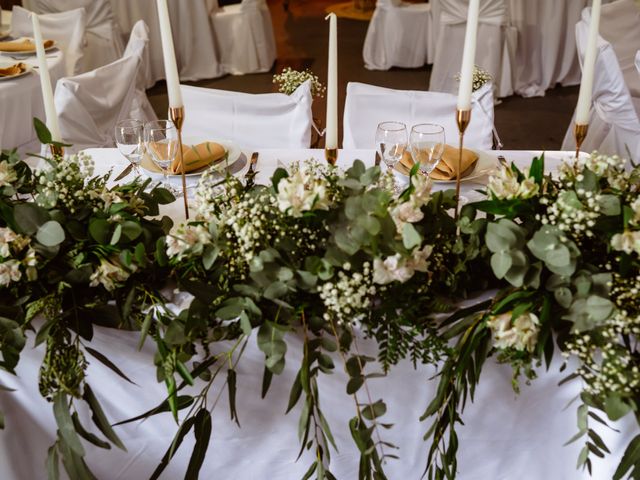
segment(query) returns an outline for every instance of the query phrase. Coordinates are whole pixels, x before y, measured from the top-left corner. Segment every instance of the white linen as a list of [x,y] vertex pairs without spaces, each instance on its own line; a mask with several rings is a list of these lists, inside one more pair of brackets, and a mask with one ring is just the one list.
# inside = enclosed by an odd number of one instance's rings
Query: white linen
[[[73,75],[81,71],[81,62],[83,58],[86,23],[86,11],[82,8],[57,13],[43,14],[39,15],[39,19],[43,38],[55,40],[59,47],[64,52],[66,63],[66,75]],[[18,37],[24,36],[33,37],[32,21],[28,10],[18,6],[13,6],[11,30],[13,36]]]
[[[455,95],[447,93],[403,90],[396,90],[354,82],[350,82],[347,86],[343,125],[343,148],[374,148],[374,142],[377,125],[384,121],[399,121],[405,123],[408,129],[413,125],[420,123],[435,123],[444,126],[447,143],[457,143],[458,129],[455,118],[457,99]],[[494,123],[494,111],[492,86],[489,83],[473,94],[471,122],[465,134],[465,145],[483,149],[491,149]]]
[[148,46],[149,40],[149,29],[143,20],[139,20],[134,26],[132,30],[123,56],[136,56],[141,60],[135,82],[135,95],[132,104],[132,108],[129,117],[146,122],[156,120],[157,116],[150,103],[146,93],[146,87],[150,73],[150,66]]
[[86,42],[80,72],[89,71],[112,62],[120,58],[124,49],[122,37],[109,0],[31,0],[31,10],[39,14],[58,13],[79,8],[84,8],[86,12]]
[[[516,395],[511,388],[511,367],[497,365],[489,358],[473,403],[469,403],[463,415],[464,426],[459,426],[459,480],[541,480],[577,480],[585,478],[585,473],[574,469],[582,441],[563,446],[576,432],[575,405],[564,409],[579,391],[579,383],[575,381],[560,387],[556,384],[570,372],[558,373],[559,359],[554,362],[549,372],[540,371],[532,386],[522,385],[522,394]],[[297,433],[300,404],[285,417],[289,390],[301,361],[301,341],[299,336],[289,333],[285,372],[274,377],[267,399],[260,398],[264,356],[252,338],[237,368],[237,405],[241,429],[229,420],[227,394],[222,395],[213,415],[213,433],[200,478],[288,480],[301,477],[314,459],[312,452],[304,451],[301,460],[294,462],[299,448]],[[3,480],[46,479],[44,463],[48,446],[55,442],[56,428],[51,406],[39,395],[37,376],[43,353],[42,345],[33,350],[33,335],[28,331],[29,338],[18,369],[18,376],[3,375],[2,384],[17,391],[0,394],[0,410],[4,412],[7,425],[0,438],[0,476]],[[89,355],[88,381],[112,422],[130,418],[157,405],[166,395],[164,385],[156,382],[153,362],[154,344],[149,338],[142,350],[137,351],[138,333],[96,327],[91,346],[111,359],[136,385],[127,383]],[[427,446],[421,438],[430,424],[417,421],[434,394],[438,381],[431,378],[435,369],[420,365],[416,371],[408,362],[403,362],[385,379],[371,379],[369,383],[373,400],[384,398],[389,412],[381,419],[394,425],[392,429],[381,433],[383,439],[398,444],[400,460],[389,460],[385,467],[389,479],[419,479],[423,471]],[[166,412],[143,422],[136,422],[115,428],[128,450],[102,450],[83,442],[88,453],[87,462],[99,478],[118,480],[148,478],[169,446],[177,427]],[[358,454],[347,427],[347,420],[356,415],[353,399],[345,394],[346,377],[339,358],[335,358],[336,373],[320,378],[320,401],[340,451],[332,453],[331,470],[339,480],[357,479]],[[591,421],[613,453],[603,460],[594,459],[592,479],[611,478],[621,456],[623,447],[637,429],[634,419],[629,416],[616,424],[620,435]],[[312,156],[322,160],[323,150],[260,150],[259,168],[262,176],[276,168],[278,161],[285,163]],[[191,433],[185,439],[161,479],[183,478],[194,443]],[[111,164],[126,162],[115,149],[89,150],[100,170]],[[347,164],[357,157],[372,165],[374,151],[342,151],[338,162]],[[502,151],[508,160],[514,160],[521,166],[528,164],[534,153]],[[568,152],[547,152],[547,168],[553,168]],[[360,338],[357,345],[364,355],[376,352],[370,343]],[[211,406],[222,388],[222,379],[209,392]],[[81,420],[89,425],[88,413],[80,401]]]
[[432,59],[429,54],[432,23],[431,10],[431,5],[426,3],[406,3],[390,0],[378,0],[371,20],[368,27],[363,48],[363,57],[366,68],[370,70],[387,70],[393,67],[413,68],[420,67],[427,63],[432,63]]
[[[33,73],[11,80],[0,81],[0,146],[4,149],[18,148],[20,153],[33,152],[39,152],[39,146],[33,125],[33,118],[36,117],[45,122],[44,104],[37,69]],[[52,87],[58,79],[64,76],[66,68],[63,51],[54,51],[47,55],[47,61]],[[0,55],[0,61],[13,63],[18,61],[28,64],[31,68],[38,65],[37,58],[33,55],[20,60],[14,60],[7,56]]]
[[269,71],[276,60],[276,46],[271,16],[265,0],[242,0],[240,4],[229,5],[212,11],[211,16],[215,41],[219,48],[222,68],[225,73],[236,75]]
[[[602,153],[615,154],[627,157],[627,148],[634,160],[640,158],[640,122],[626,84],[615,53],[610,43],[599,36],[598,45],[599,51],[596,61],[593,94],[593,106],[590,117],[588,134],[582,146],[583,151],[597,150]],[[588,35],[588,22],[583,19],[576,26],[576,33],[579,56],[583,59]],[[574,117],[567,130],[562,149],[575,149],[574,128],[575,112]]]
[[[192,81],[218,77],[224,74],[220,64],[217,45],[214,37],[209,15],[212,5],[211,1],[195,0],[168,0],[169,15],[173,26],[172,31],[180,77],[184,81]],[[147,88],[165,77],[156,0],[110,0],[121,30],[125,35],[129,35],[135,23],[139,20],[143,19],[149,28],[149,52],[151,65]]]
[[57,84],[55,92],[55,101],[62,136],[65,142],[73,144],[68,151],[77,151],[92,147],[109,147],[114,145],[114,129],[117,122],[129,117],[136,90],[136,77],[140,61],[139,56],[133,55],[121,59],[87,73],[61,79]]
[[[517,32],[515,28],[508,25],[508,10],[506,0],[482,0],[480,6],[475,64],[491,74],[496,85],[496,97],[505,97],[513,94],[514,75],[517,38]],[[435,9],[438,13],[433,22],[438,22],[438,33],[430,81],[429,90],[450,93],[456,93],[459,85],[454,76],[459,73],[461,66],[468,7],[468,0],[432,0]]]
[[305,81],[291,96],[280,93],[262,94],[250,94],[181,85],[186,112],[184,128],[184,135],[202,137],[213,139],[226,139],[248,148],[308,148],[310,144],[311,128],[312,122],[310,81]]

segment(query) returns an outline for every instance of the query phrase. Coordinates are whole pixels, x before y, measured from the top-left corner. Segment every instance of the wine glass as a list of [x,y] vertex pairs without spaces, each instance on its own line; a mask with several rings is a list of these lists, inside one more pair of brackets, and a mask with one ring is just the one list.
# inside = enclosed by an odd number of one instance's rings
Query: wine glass
[[117,123],[115,127],[115,133],[116,145],[121,154],[128,159],[132,165],[136,175],[140,175],[139,166],[141,162],[144,151],[143,136],[144,126],[141,121],[133,119],[126,119]]
[[411,152],[415,163],[418,163],[420,171],[429,176],[440,160],[444,152],[445,146],[445,133],[444,128],[440,125],[427,123],[423,123],[412,127],[409,140]]
[[377,128],[375,140],[380,156],[388,167],[391,169],[401,160],[407,147],[407,129],[404,123],[392,121],[387,121],[379,124]]
[[178,151],[178,132],[173,122],[166,120],[158,120],[146,123],[144,127],[144,138],[146,149],[152,160],[162,171],[164,178],[162,186],[176,196],[180,194],[179,190],[172,186],[168,179],[168,174],[176,156]]

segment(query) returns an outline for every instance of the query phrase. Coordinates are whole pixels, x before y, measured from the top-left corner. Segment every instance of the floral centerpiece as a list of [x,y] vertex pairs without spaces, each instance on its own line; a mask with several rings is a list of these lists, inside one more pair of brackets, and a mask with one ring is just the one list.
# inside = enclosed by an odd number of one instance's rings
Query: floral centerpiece
[[273,83],[278,85],[278,92],[290,95],[301,85],[307,80],[311,80],[311,92],[313,97],[322,98],[326,92],[326,88],[320,80],[319,77],[308,69],[301,71],[294,70],[290,67],[285,67],[282,72],[273,76]]
[[[483,87],[487,83],[492,82],[493,78],[489,72],[483,69],[477,65],[474,65],[472,80],[473,80],[472,87],[472,91],[476,91]],[[453,77],[459,82],[461,77],[460,73],[458,73]]]

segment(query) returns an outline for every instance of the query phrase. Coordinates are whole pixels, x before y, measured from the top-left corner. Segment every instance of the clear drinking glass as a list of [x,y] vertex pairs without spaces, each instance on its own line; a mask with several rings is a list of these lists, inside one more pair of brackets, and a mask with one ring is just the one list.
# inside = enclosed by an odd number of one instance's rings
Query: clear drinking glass
[[133,166],[136,175],[140,175],[139,168],[144,151],[144,127],[143,122],[133,119],[126,119],[117,123],[115,127],[115,136],[117,148],[123,156],[125,156]]
[[408,137],[407,136],[407,129],[404,123],[392,121],[379,123],[376,133],[375,140],[380,156],[384,162],[389,168],[393,168],[402,158],[407,146]]
[[445,133],[444,129],[441,125],[425,123],[413,126],[410,133],[409,142],[412,155],[414,162],[419,164],[420,171],[429,176],[440,160],[444,152],[445,144]]
[[152,160],[161,170],[164,176],[164,180],[163,187],[172,192],[175,196],[180,194],[179,190],[172,186],[168,180],[168,174],[172,164],[178,152],[178,132],[173,122],[166,120],[159,120],[146,123],[144,127],[144,138],[146,149]]

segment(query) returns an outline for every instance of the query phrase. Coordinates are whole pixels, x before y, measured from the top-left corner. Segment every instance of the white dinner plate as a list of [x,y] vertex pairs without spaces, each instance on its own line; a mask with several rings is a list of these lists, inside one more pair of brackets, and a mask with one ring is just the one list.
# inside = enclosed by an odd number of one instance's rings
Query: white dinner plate
[[[26,75],[32,72],[33,68],[30,65],[26,64],[26,68],[23,72],[10,76],[4,76],[0,77],[0,82],[3,81],[12,80]],[[11,61],[11,62],[0,60],[0,68],[6,68],[21,62]]]
[[[15,57],[28,57],[36,55],[35,47],[33,51],[21,51],[17,52],[0,50],[0,54]],[[45,52],[50,52],[50,51],[58,48],[57,42],[53,40],[53,44],[45,49]],[[28,37],[22,37],[11,41],[19,42],[24,40]],[[33,41],[32,37],[29,39]]]
[[[461,179],[461,183],[476,180],[484,176],[488,176],[495,172],[499,164],[497,156],[489,152],[473,149],[467,149],[477,154],[478,155],[478,159],[472,172]],[[455,184],[457,180],[440,180],[432,179],[432,182],[436,184]],[[400,174],[406,177],[405,172],[398,170]]]
[[[241,155],[241,150],[234,142],[223,140],[214,140],[218,143],[223,146],[227,153],[226,162],[225,160],[217,162],[212,166],[206,166],[196,171],[185,174],[188,178],[199,177],[209,168],[213,168],[222,172],[229,169],[233,164],[237,162]],[[140,166],[144,173],[154,180],[162,180],[163,176],[162,172],[145,167],[145,162],[152,162],[151,158],[145,158]],[[196,137],[184,137],[183,144],[191,146],[208,141],[214,141]],[[181,174],[169,174],[168,178],[181,178]]]

